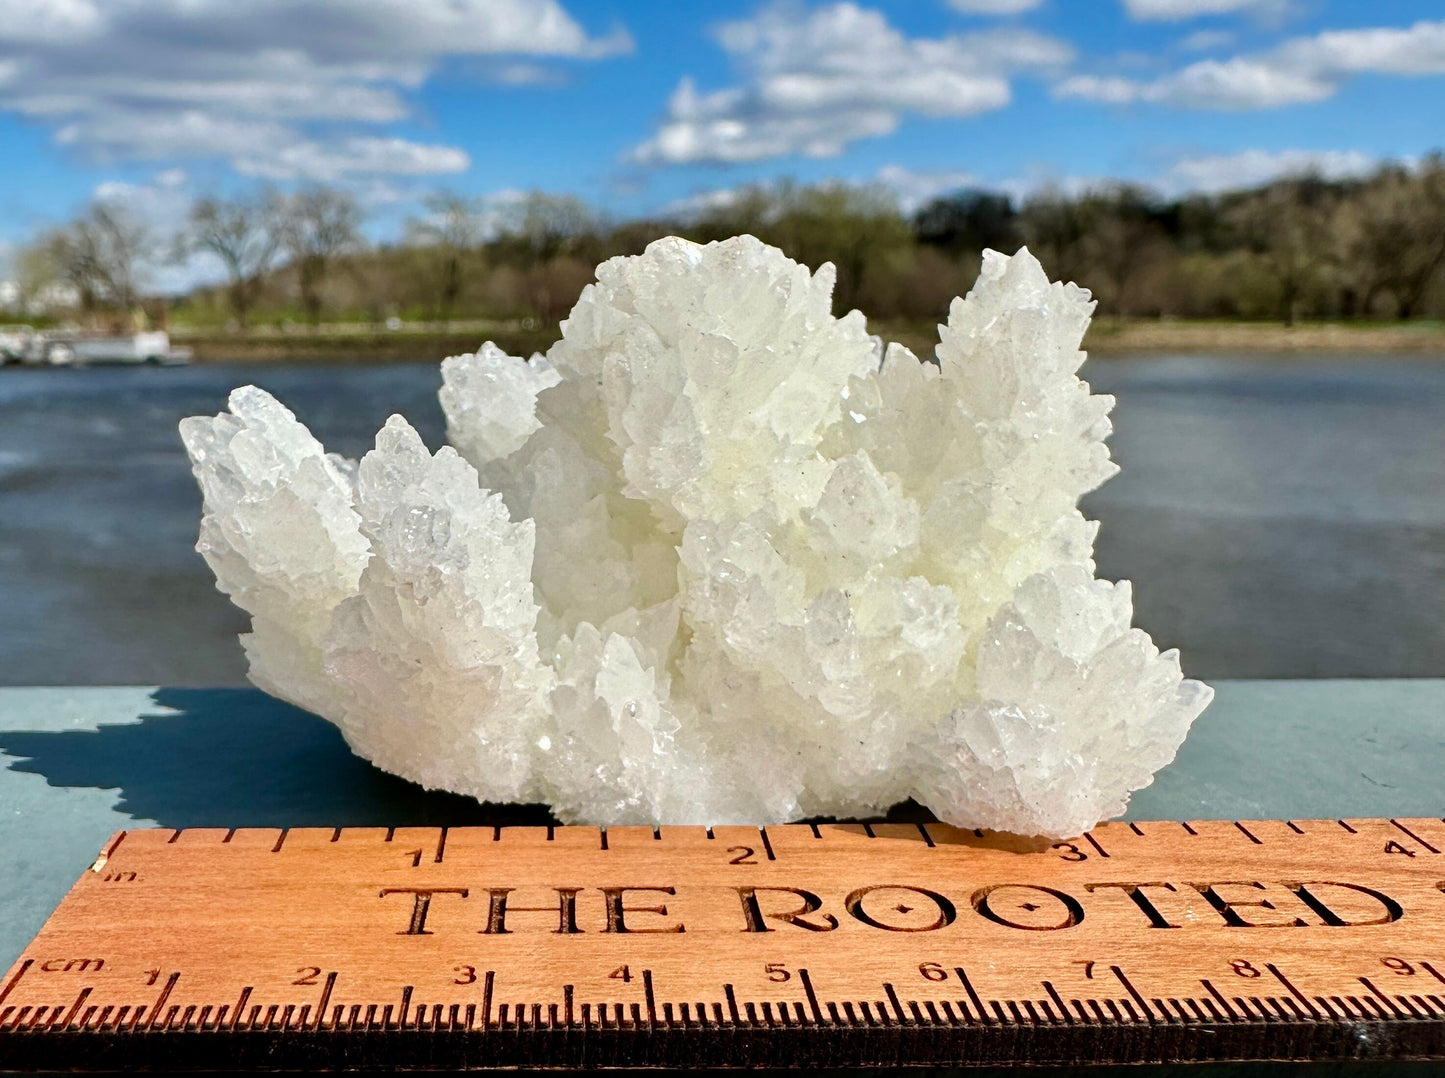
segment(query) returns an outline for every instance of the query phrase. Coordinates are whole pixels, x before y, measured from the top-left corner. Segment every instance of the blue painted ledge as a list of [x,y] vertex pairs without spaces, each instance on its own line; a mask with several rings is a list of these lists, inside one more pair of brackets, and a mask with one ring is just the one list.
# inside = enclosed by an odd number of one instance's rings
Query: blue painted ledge
[[[141,826],[303,826],[546,823],[546,811],[537,806],[484,806],[456,796],[430,793],[380,772],[350,753],[333,726],[254,690],[90,686],[86,688],[0,688],[0,936],[0,969],[10,964],[112,831]],[[1445,680],[1375,681],[1226,681],[1216,683],[1218,699],[1200,720],[1174,763],[1132,801],[1130,819],[1293,818],[1441,815],[1445,810]]]

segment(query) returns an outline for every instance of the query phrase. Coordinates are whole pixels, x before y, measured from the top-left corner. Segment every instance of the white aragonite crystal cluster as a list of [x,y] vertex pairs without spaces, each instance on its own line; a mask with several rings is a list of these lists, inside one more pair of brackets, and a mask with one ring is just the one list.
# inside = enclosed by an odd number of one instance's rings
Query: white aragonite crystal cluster
[[492,345],[444,362],[442,398],[451,444],[432,455],[405,420],[393,415],[358,465],[328,454],[287,409],[253,386],[234,391],[228,413],[181,424],[206,505],[198,548],[254,625],[243,641],[257,685],[335,722],[356,752],[406,779],[490,801],[546,801],[562,820],[595,823],[751,823],[876,812],[911,796],[951,824],[1066,838],[1112,815],[1170,759],[1212,694],[1131,624],[1129,585],[1094,579],[1092,525],[1076,503],[1117,470],[1104,446],[1112,403],[1076,377],[1093,302],[1082,288],[1050,282],[1032,255],[986,253],[975,290],[953,304],[933,364],[868,335],[863,315],[831,316],[832,266],[814,273],[752,237],[701,246],[673,237],[599,267],[546,358],[514,359]]

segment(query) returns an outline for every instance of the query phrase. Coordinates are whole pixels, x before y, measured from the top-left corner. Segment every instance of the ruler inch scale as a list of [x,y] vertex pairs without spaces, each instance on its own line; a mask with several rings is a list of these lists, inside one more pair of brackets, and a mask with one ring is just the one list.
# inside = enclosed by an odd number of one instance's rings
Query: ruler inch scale
[[249,828],[122,831],[110,840],[0,983],[0,1069],[463,1069],[501,1067],[857,1066],[1258,1060],[1445,1059],[1445,819],[1108,823],[1070,842],[1046,843],[931,824],[674,827]]

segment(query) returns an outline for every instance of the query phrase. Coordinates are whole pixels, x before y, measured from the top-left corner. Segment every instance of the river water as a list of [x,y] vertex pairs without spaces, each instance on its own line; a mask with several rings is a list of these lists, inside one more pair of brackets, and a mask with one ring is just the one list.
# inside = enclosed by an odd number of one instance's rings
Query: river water
[[[1097,556],[1101,576],[1134,580],[1138,623],[1162,645],[1182,648],[1186,672],[1199,677],[1445,677],[1445,363],[1364,359],[1303,362],[1272,357],[1194,357],[1100,361],[1085,369],[1096,388],[1118,395],[1112,451],[1125,470],[1086,502],[1087,513],[1102,522]],[[434,449],[444,438],[433,365],[208,367],[0,371],[0,684],[243,685],[245,664],[235,637],[246,621],[214,588],[209,571],[193,548],[201,505],[175,426],[181,417],[220,410],[230,387],[254,381],[290,405],[330,449],[358,457],[390,412],[405,413]]]

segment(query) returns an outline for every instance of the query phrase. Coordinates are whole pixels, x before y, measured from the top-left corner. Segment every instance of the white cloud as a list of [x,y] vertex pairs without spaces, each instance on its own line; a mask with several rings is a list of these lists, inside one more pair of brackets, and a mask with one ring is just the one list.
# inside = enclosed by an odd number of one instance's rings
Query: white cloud
[[733,163],[793,154],[820,157],[838,155],[850,141],[891,133],[908,113],[937,117],[966,116],[1003,107],[1011,100],[1010,75],[1022,71],[1057,71],[1072,59],[1073,49],[1062,41],[1020,29],[998,30],[933,39],[909,38],[892,26],[883,14],[846,0],[813,8],[781,0],[751,18],[719,26],[716,37],[742,75],[740,85],[701,93],[691,78],[684,78],[673,94],[658,132],[634,151],[634,158],[643,164]]
[[383,137],[373,129],[410,116],[409,95],[449,58],[485,58],[487,76],[514,83],[546,81],[547,69],[536,60],[597,58],[632,48],[625,30],[593,37],[555,0],[189,0],[0,0],[0,108],[53,128],[57,142],[103,160],[135,161],[203,158],[222,159],[257,175],[334,179],[346,174],[392,171],[405,175],[455,171],[466,164],[462,151]]
[[[823,181],[823,186],[883,189],[895,199],[899,210],[909,215],[938,196],[967,187],[983,186],[972,173],[952,170],[914,171],[898,164],[882,167],[871,179],[836,179]],[[737,203],[750,188],[746,187],[732,187],[701,191],[665,204],[656,213],[666,219],[693,220],[711,211],[725,209]]]
[[420,144],[397,138],[354,137],[337,142],[305,141],[286,147],[275,153],[236,159],[236,169],[246,175],[273,180],[308,179],[331,182],[355,175],[425,176],[464,172],[470,165],[469,156],[462,150],[449,146]]
[[121,207],[149,228],[164,234],[174,233],[184,224],[190,209],[192,195],[186,186],[187,176],[181,169],[160,171],[149,182],[140,184],[123,181],[105,181],[94,187],[93,198],[98,202]]
[[1313,151],[1298,149],[1271,151],[1253,149],[1236,153],[1198,156],[1178,160],[1160,177],[1155,186],[1166,195],[1177,196],[1191,192],[1214,193],[1257,186],[1285,176],[1313,173],[1334,180],[1361,176],[1373,170],[1379,163],[1376,158],[1358,151]]
[[0,0],[0,32],[6,40],[35,43],[60,42],[91,35],[102,22],[102,16],[96,4],[88,0]]
[[1177,21],[1203,16],[1245,13],[1271,18],[1282,16],[1291,7],[1290,0],[1123,0],[1126,11],[1132,18],[1140,20]]
[[1043,0],[946,0],[950,7],[962,13],[969,14],[992,15],[1004,16],[1018,14],[1033,10],[1041,6]]
[[900,210],[909,215],[939,196],[968,187],[981,186],[975,176],[968,172],[952,170],[916,171],[901,166],[893,165],[880,169],[875,178],[875,182],[893,191],[898,200]]
[[725,188],[702,191],[670,201],[659,208],[656,212],[658,216],[666,220],[693,221],[711,212],[728,208],[737,202],[742,195],[743,188]]
[[1234,43],[1235,35],[1231,32],[1220,30],[1200,30],[1189,34],[1179,42],[1178,46],[1182,51],[1197,52],[1210,51],[1216,49],[1226,47]]
[[1445,21],[1421,21],[1408,28],[1376,28],[1326,32],[1312,36],[1295,38],[1266,53],[1221,60],[1202,60],[1151,82],[1117,77],[1077,76],[1061,81],[1055,88],[1056,96],[1113,104],[1148,102],[1186,108],[1238,110],[1267,108],[1323,100],[1335,94],[1350,76],[1366,73],[1417,76],[1445,74]]

